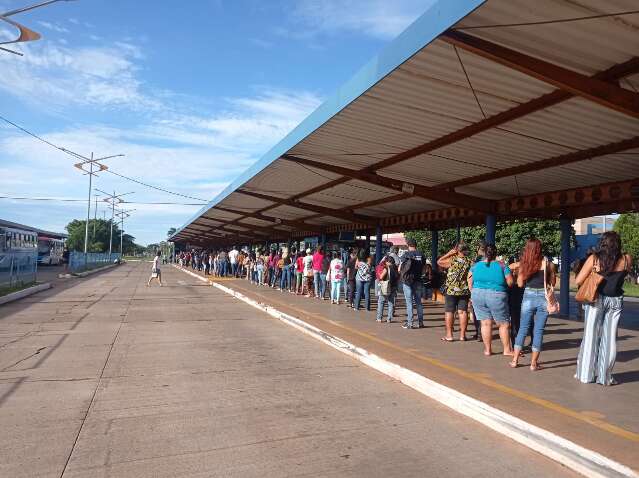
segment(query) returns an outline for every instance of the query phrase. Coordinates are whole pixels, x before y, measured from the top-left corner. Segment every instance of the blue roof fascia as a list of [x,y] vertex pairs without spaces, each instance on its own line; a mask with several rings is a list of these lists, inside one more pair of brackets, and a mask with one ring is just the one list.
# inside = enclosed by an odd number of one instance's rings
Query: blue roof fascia
[[483,4],[487,0],[437,0],[430,8],[371,60],[296,127],[212,200],[204,206],[180,228],[176,232],[173,237],[215,205],[219,203],[241,186],[300,142],[403,63],[435,39],[442,33]]

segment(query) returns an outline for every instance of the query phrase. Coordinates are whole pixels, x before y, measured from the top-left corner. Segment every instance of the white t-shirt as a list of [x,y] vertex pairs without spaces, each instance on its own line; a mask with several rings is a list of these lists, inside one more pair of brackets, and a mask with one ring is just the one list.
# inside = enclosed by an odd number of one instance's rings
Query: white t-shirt
[[151,267],[155,270],[159,269],[159,265],[160,257],[158,256],[156,256],[153,261],[153,266]]
[[343,260],[336,258],[331,261],[330,266],[330,276],[331,280],[337,282],[341,281],[344,277],[344,269]]
[[307,276],[312,276],[313,274],[313,256],[311,255],[306,255],[303,260],[304,268],[304,275]]
[[233,264],[237,263],[237,259],[239,254],[239,251],[235,249],[232,249],[228,254],[229,260],[231,264]]

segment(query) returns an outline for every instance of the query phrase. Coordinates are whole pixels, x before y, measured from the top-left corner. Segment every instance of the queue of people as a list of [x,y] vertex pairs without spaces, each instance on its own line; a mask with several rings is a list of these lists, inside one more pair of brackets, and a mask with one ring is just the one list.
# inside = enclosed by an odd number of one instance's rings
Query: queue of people
[[[493,327],[497,327],[503,355],[509,358],[508,364],[515,369],[523,358],[526,339],[530,337],[530,371],[538,371],[543,368],[540,360],[546,323],[549,315],[559,312],[554,290],[557,278],[557,270],[553,262],[543,255],[543,243],[532,237],[526,243],[517,260],[503,260],[494,244],[481,242],[474,253],[462,241],[436,261],[438,266],[446,274],[441,281],[412,238],[407,240],[408,250],[401,255],[395,246],[375,265],[367,249],[325,252],[321,245],[303,250],[273,249],[266,251],[241,251],[236,249],[207,252],[182,252],[177,257],[179,264],[219,277],[245,278],[256,285],[269,287],[311,299],[330,300],[333,305],[344,304],[355,311],[371,310],[372,293],[377,298],[376,322],[393,323],[396,313],[396,303],[400,292],[405,302],[406,315],[401,327],[407,330],[424,327],[424,302],[437,299],[439,292],[443,293],[445,334],[441,338],[442,342],[467,341],[469,323],[474,323],[475,336],[471,339],[482,342],[484,356],[493,356]],[[597,299],[584,305],[585,327],[575,377],[583,383],[595,382],[605,385],[613,384],[612,372],[616,355],[616,332],[623,305],[623,282],[632,265],[632,257],[622,253],[621,240],[615,232],[603,233],[598,247],[583,264],[575,280],[579,286],[597,276]],[[458,320],[458,337],[453,335]]]

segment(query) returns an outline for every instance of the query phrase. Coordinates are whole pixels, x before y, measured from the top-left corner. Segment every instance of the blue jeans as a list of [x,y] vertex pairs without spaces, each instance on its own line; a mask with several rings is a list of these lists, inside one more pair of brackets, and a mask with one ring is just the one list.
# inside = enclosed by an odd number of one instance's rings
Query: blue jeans
[[392,290],[390,296],[385,296],[381,294],[378,295],[377,311],[377,315],[376,317],[377,321],[382,321],[383,313],[385,304],[388,303],[388,310],[387,321],[390,323],[392,320],[394,310],[396,295],[397,290]]
[[338,302],[339,302],[342,282],[341,280],[331,280],[331,300]]
[[326,294],[327,288],[327,274],[321,273],[320,274],[320,294],[322,298],[324,298]]
[[540,352],[542,346],[544,329],[548,315],[544,289],[525,289],[521,309],[521,316],[520,327],[516,338],[514,347],[519,350],[523,347],[525,338],[528,334],[531,327],[533,328],[533,337],[532,350],[535,352]]
[[321,286],[320,281],[320,272],[318,271],[313,271],[313,275],[314,291],[316,297],[319,297],[320,295]]
[[219,275],[223,277],[227,275],[227,264],[229,264],[225,261],[220,263],[220,273]]
[[290,265],[285,265],[282,270],[280,280],[280,289],[282,290],[290,285],[290,274],[289,276]]
[[402,284],[403,291],[406,303],[407,311],[407,319],[406,324],[410,327],[412,327],[413,321],[413,303],[414,301],[417,311],[418,325],[423,326],[423,306],[421,301],[423,293],[423,288],[421,283],[415,283],[411,285]]
[[364,281],[356,280],[356,290],[354,306],[354,310],[359,310],[362,294],[365,298],[366,310],[371,311],[370,304],[370,281]]

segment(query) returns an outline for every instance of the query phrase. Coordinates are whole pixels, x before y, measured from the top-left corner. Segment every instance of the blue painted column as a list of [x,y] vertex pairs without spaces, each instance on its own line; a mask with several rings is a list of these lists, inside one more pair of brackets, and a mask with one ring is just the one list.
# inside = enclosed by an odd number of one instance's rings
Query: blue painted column
[[496,240],[496,225],[497,223],[495,214],[488,214],[486,217],[486,235],[485,239],[487,243],[495,244]]
[[561,316],[570,316],[570,311],[569,307],[570,303],[570,293],[569,289],[570,277],[570,240],[572,225],[572,220],[569,218],[560,218],[561,245],[560,298]]
[[382,229],[381,224],[378,224],[376,228],[376,241],[375,258],[375,262],[376,266],[380,261],[381,263],[382,255]]
[[325,253],[326,251],[326,240],[327,242],[326,234],[324,233],[322,233],[321,238],[321,244],[324,251]]
[[459,224],[457,224],[456,229],[456,241],[457,243],[461,242],[461,228]]
[[431,233],[431,264],[434,272],[438,270],[437,264],[438,254],[439,231],[433,230]]

